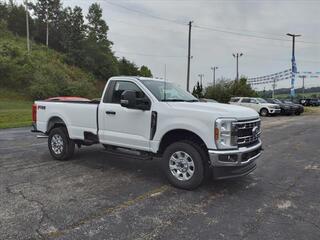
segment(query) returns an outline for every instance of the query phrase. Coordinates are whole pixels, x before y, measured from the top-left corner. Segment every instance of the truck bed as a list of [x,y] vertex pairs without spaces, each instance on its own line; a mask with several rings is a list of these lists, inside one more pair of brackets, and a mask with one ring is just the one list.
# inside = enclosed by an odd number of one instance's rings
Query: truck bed
[[95,101],[59,101],[57,102],[39,101],[34,102],[37,106],[37,129],[43,132],[47,131],[47,127],[50,120],[50,116],[56,116],[60,118],[68,127],[68,131],[70,139],[75,139],[84,140],[84,133],[89,132],[97,135],[98,128],[98,124],[97,111],[99,106],[99,102]]

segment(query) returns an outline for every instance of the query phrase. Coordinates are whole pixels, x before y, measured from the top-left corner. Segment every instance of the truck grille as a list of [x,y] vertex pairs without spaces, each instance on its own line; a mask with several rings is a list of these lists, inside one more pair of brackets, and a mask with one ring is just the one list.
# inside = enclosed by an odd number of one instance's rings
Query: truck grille
[[244,147],[253,145],[259,141],[259,139],[261,132],[260,128],[261,126],[261,120],[259,119],[253,119],[255,120],[251,120],[239,121],[234,124],[235,131],[237,132],[237,139],[238,147]]

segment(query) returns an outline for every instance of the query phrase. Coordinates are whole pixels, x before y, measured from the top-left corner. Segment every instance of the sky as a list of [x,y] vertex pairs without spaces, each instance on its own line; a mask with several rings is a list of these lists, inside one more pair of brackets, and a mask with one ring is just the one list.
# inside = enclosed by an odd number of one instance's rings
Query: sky
[[[216,78],[234,79],[236,75],[236,62],[233,53],[244,53],[239,60],[239,73],[248,77],[258,77],[282,71],[290,68],[292,41],[285,33],[301,34],[296,43],[296,58],[298,71],[320,72],[320,0],[101,0],[97,1],[85,0],[63,0],[63,7],[79,5],[86,15],[90,3],[98,2],[103,10],[103,18],[109,27],[108,37],[114,44],[112,48],[118,58],[124,56],[130,60],[134,61],[138,66],[145,65],[149,67],[155,77],[164,77],[165,67],[167,79],[178,84],[186,89],[188,33],[188,22],[193,20],[191,48],[191,58],[190,82],[191,88],[199,79],[199,74],[204,74],[203,85],[212,84],[212,66],[217,66]],[[306,87],[320,86],[320,78],[314,79],[306,78],[305,83]],[[290,87],[290,80],[278,82],[277,88]],[[256,90],[271,89],[270,85],[259,85]],[[301,79],[296,79],[296,87],[301,87]]]

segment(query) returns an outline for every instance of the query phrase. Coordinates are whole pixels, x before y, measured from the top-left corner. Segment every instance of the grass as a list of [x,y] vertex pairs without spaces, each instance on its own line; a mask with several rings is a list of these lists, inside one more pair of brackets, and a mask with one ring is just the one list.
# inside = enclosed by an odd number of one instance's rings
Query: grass
[[23,95],[8,91],[4,90],[0,90],[0,129],[9,128],[28,126],[31,126],[32,120],[32,115],[31,117],[32,111],[31,107],[33,102],[27,99]]
[[320,114],[320,107],[304,107],[305,114]]
[[[275,98],[284,99],[289,99],[291,98],[290,95],[291,94],[275,94]],[[312,98],[312,94],[313,95],[315,94],[319,96],[320,94],[320,92],[313,92],[311,93],[305,93],[304,96],[306,98]],[[298,93],[298,95],[302,97],[302,93]]]

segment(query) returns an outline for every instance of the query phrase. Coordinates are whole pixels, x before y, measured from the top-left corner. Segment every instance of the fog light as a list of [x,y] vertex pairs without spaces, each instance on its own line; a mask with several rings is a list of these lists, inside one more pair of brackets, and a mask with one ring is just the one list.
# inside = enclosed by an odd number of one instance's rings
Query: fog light
[[219,157],[219,161],[226,162],[237,162],[238,158],[236,154],[235,156],[234,154],[232,155],[220,155]]

